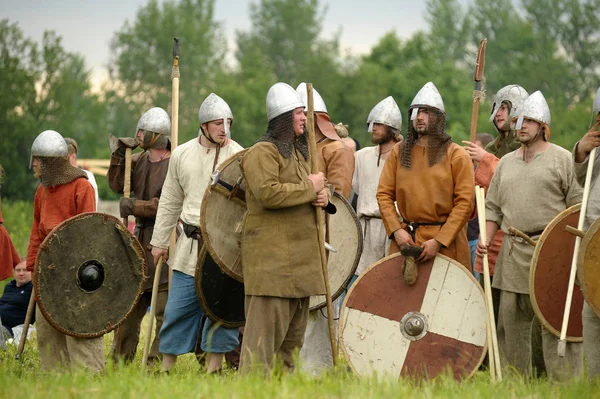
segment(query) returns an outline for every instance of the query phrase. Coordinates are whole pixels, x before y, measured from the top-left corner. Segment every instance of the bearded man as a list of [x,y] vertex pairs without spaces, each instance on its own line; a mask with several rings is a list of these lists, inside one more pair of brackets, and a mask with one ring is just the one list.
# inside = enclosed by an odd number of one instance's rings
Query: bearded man
[[[540,236],[545,228],[560,212],[581,201],[582,191],[576,181],[570,153],[562,148],[549,142],[551,117],[548,105],[542,93],[537,91],[525,100],[516,120],[517,138],[522,145],[519,149],[504,156],[500,161],[492,178],[486,200],[486,219],[487,243],[478,242],[477,253],[481,256],[486,252],[499,228],[507,235],[511,226],[534,238]],[[559,338],[544,328],[536,328],[537,321],[529,295],[529,276],[534,247],[520,238],[513,237],[503,241],[497,261],[493,283],[493,287],[501,290],[498,323],[498,343],[502,359],[522,374],[532,375],[532,362],[538,359],[532,355],[532,339],[535,343],[541,336],[544,364],[550,378],[562,379],[581,374],[583,366],[581,343],[567,343],[566,358],[559,358],[556,350]]]
[[357,208],[357,214],[363,233],[363,249],[356,272],[351,281],[350,286],[366,268],[388,254],[390,242],[383,223],[380,210],[377,201],[377,194],[378,184],[385,163],[395,145],[403,139],[401,135],[402,115],[397,103],[389,96],[374,106],[367,118],[368,131],[371,135],[371,141],[375,146],[362,148],[355,155],[355,165],[352,186],[354,192],[358,195]]
[[[444,130],[446,119],[442,97],[433,83],[427,82],[415,97],[409,109],[410,120],[406,140],[395,145],[383,168],[377,192],[377,199],[387,235],[391,238],[390,254],[400,251],[417,262],[425,262],[435,257],[438,252],[451,258],[468,267],[470,263],[470,251],[464,226],[474,209],[474,188],[473,165],[465,149],[452,142],[451,138]],[[408,284],[413,284],[417,277],[416,263],[406,261],[404,275]],[[421,248],[415,253],[415,245]],[[396,205],[402,219],[398,217]]]
[[285,83],[277,83],[269,89],[266,102],[268,124],[267,131],[244,156],[241,165],[248,187],[246,193],[247,213],[244,219],[241,247],[246,300],[245,305],[246,321],[245,334],[242,346],[241,371],[247,373],[254,370],[268,373],[277,357],[287,369],[294,369],[294,353],[302,347],[309,314],[309,296],[325,294],[325,286],[322,271],[314,207],[326,207],[329,203],[329,192],[326,188],[323,173],[311,174],[307,139],[305,133],[306,117],[304,113],[304,104],[294,89]]
[[[151,301],[155,267],[152,255],[148,248],[153,234],[159,201],[169,165],[170,148],[171,122],[166,110],[155,106],[144,113],[137,123],[135,138],[128,137],[112,140],[112,154],[107,177],[111,189],[118,193],[123,193],[125,176],[125,148],[135,149],[138,145],[145,151],[134,155],[131,160],[131,190],[135,198],[120,198],[120,216],[124,218],[133,215],[136,223],[134,234],[145,249],[149,277],[146,281],[145,289],[137,304],[123,324],[115,330],[111,355],[116,363],[121,357],[126,363],[134,360],[139,340],[141,323]],[[149,363],[158,358],[159,332],[163,322],[168,293],[168,266],[161,269],[156,309],[156,334],[149,353]]]
[[[600,317],[594,311],[589,304],[585,301],[582,315],[583,323],[583,342],[584,352],[586,359],[589,379],[594,379],[600,376]],[[597,90],[593,104],[593,123],[588,131],[574,147],[573,154],[574,168],[577,180],[581,186],[584,184],[588,165],[590,158],[589,156],[593,148],[600,146],[600,89]],[[600,184],[598,184],[600,167],[600,150],[597,150],[593,168],[591,185],[586,214],[584,222],[584,231],[587,231],[591,224],[600,218]]]
[[[170,263],[173,273],[165,313],[165,318],[160,333],[159,352],[163,355],[162,370],[166,372],[175,364],[178,355],[193,352],[204,313],[197,297],[194,278],[201,240],[200,223],[200,212],[204,193],[209,184],[212,172],[218,164],[243,149],[240,145],[228,137],[233,117],[231,110],[226,102],[212,92],[200,106],[199,114],[200,136],[177,147],[172,154],[158,207],[155,226],[151,242],[153,259],[156,264],[160,258],[165,259],[171,233],[178,220],[182,221],[185,235],[181,235],[178,240],[174,258]],[[233,350],[238,346],[239,329],[227,329],[214,324],[211,320],[207,320],[203,328],[201,348],[208,354],[207,371],[211,373],[220,371],[224,354]]]
[[[67,143],[57,131],[47,130],[39,134],[32,144],[31,153],[31,164],[35,175],[40,181],[34,197],[34,215],[27,255],[27,271],[34,271],[35,260],[41,243],[58,224],[78,214],[95,211],[95,193],[93,187],[88,183],[86,172],[69,164]],[[48,323],[38,307],[36,311],[36,322],[37,339],[41,362],[44,369],[55,369],[66,366],[83,366],[95,372],[102,371],[105,361],[104,348],[104,338],[78,338],[67,335],[55,329]]]

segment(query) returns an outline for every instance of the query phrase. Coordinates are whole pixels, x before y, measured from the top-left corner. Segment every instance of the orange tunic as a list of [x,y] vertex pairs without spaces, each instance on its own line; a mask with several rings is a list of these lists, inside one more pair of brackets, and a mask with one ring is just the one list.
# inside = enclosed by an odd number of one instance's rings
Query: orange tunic
[[[486,194],[495,171],[500,159],[493,154],[487,152],[480,162],[475,172],[475,184],[484,188]],[[488,259],[490,275],[493,275],[497,259],[504,237],[502,230],[498,230],[488,250]],[[477,256],[475,261],[474,268],[475,272],[483,273],[483,258],[478,256]]]
[[[377,198],[382,217],[388,236],[392,237],[394,231],[407,226],[397,217],[395,202],[404,222],[444,222],[444,225],[422,226],[416,229],[416,244],[420,245],[427,240],[434,238],[442,245],[440,253],[455,259],[463,265],[470,265],[470,251],[467,239],[465,226],[474,208],[474,174],[472,162],[465,149],[454,143],[450,144],[445,157],[433,166],[428,165],[427,148],[415,144],[411,153],[411,162],[412,170],[408,170],[399,163],[399,142],[394,147],[384,166],[378,186]],[[398,248],[393,239],[389,253],[397,252]]]
[[333,185],[336,191],[349,200],[352,188],[352,179],[355,165],[354,156],[351,150],[340,141],[327,138],[317,144],[318,162],[319,171],[323,172],[329,184]]
[[13,268],[20,262],[20,258],[13,244],[7,231],[3,225],[3,220],[1,210],[1,199],[0,202],[0,281],[13,276]]
[[95,192],[93,188],[86,178],[82,177],[74,180],[68,183],[48,188],[39,185],[34,198],[34,218],[29,243],[27,257],[27,270],[33,271],[36,256],[40,245],[47,235],[60,223],[69,218],[82,213],[95,211]]

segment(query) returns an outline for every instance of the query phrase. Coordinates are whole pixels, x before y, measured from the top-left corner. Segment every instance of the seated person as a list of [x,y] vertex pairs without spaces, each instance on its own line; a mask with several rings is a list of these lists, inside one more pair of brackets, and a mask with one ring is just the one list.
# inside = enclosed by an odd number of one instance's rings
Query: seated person
[[[33,287],[31,273],[26,270],[26,261],[24,260],[15,266],[14,273],[15,280],[6,285],[4,292],[0,300],[0,317],[2,324],[12,336],[12,328],[24,324],[25,319],[28,306]],[[34,313],[31,323],[34,324]]]

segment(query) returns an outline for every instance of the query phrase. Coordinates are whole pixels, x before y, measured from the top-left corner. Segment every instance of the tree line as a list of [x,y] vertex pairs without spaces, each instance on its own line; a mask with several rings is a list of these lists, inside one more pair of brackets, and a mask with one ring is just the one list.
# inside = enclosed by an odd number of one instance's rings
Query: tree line
[[[28,168],[31,142],[44,129],[54,129],[80,142],[80,158],[109,158],[107,135],[134,136],[137,118],[151,106],[161,106],[170,113],[172,50],[173,37],[180,37],[181,59],[179,143],[189,140],[198,134],[197,112],[202,101],[211,92],[216,92],[229,103],[234,113],[233,138],[244,146],[250,146],[266,130],[265,97],[268,89],[275,81],[284,81],[294,86],[303,81],[311,82],[324,98],[333,121],[349,124],[351,137],[368,146],[371,139],[366,132],[366,118],[373,105],[391,94],[403,112],[405,131],[408,106],[419,88],[428,81],[433,81],[443,96],[447,114],[447,130],[456,142],[468,138],[472,103],[474,61],[479,40],[488,38],[485,70],[487,97],[480,110],[478,131],[494,131],[488,120],[494,93],[506,84],[518,83],[531,92],[541,90],[547,98],[552,112],[551,141],[570,149],[588,127],[593,96],[600,83],[600,0],[500,0],[494,1],[472,0],[466,6],[457,0],[428,0],[424,15],[428,28],[407,38],[398,38],[393,25],[365,56],[350,55],[341,47],[338,34],[323,38],[322,22],[327,9],[320,0],[257,0],[250,5],[250,29],[235,33],[234,62],[228,61],[228,49],[222,26],[214,17],[215,0],[149,0],[138,12],[133,21],[128,21],[114,34],[110,45],[109,78],[98,95],[90,91],[90,71],[81,55],[65,51],[60,35],[47,31],[39,44],[25,37],[17,24],[8,20],[0,20],[0,122],[1,126],[0,161],[6,171],[2,197],[10,200],[31,199],[37,184]],[[105,179],[98,178],[101,198],[118,198],[108,188]]]

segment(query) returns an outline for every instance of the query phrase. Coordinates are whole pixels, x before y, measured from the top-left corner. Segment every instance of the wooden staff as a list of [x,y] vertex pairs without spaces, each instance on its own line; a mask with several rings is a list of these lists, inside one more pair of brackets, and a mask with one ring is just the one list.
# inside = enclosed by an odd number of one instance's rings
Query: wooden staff
[[[491,282],[488,257],[487,253],[483,256],[484,286],[488,315],[488,354],[491,378],[493,382],[497,381],[502,381],[502,376],[497,336],[494,313],[492,295]],[[475,190],[481,241],[487,243],[486,219],[485,214],[485,198],[484,189],[476,185]]]
[[17,352],[15,358],[19,360],[24,350],[31,321],[35,307],[35,289],[33,289],[31,293],[28,306],[23,328],[20,339]]
[[[320,254],[322,270],[326,291],[327,314],[333,365],[337,365],[337,347],[335,339],[333,320],[333,307],[331,293],[328,276],[327,263],[327,258],[324,243],[324,216],[322,208],[315,207]],[[319,173],[317,158],[316,139],[314,125],[314,115],[313,92],[312,83],[307,83],[307,123],[309,151],[309,155],[311,163],[311,173],[315,174]]]
[[[581,241],[581,237],[576,235],[575,240],[575,244],[571,267],[567,296],[566,299],[560,336],[557,349],[559,357],[564,357],[566,352],[566,337],[569,320],[575,282],[577,267],[577,260]],[[590,190],[592,173],[593,169],[596,151],[595,147],[591,152],[589,156],[588,166],[584,185],[584,189],[577,230],[582,231],[585,219]]]
[[[172,110],[171,151],[172,151],[178,146],[178,128],[179,106],[179,86],[180,72],[178,64],[179,56],[179,38],[175,37],[173,45],[173,63],[171,76],[172,80]],[[176,231],[177,227],[175,227],[171,233],[169,245],[169,258],[173,260],[175,256],[176,242],[177,238]],[[172,277],[172,270],[169,268],[168,284],[170,289]]]
[[485,59],[485,54],[487,39],[482,39],[480,43],[475,66],[474,78],[475,84],[473,95],[473,104],[470,131],[470,142],[475,143],[476,138],[479,110],[481,100],[485,98],[485,90],[483,78]]
[[146,367],[147,362],[151,343],[152,339],[152,333],[156,311],[156,304],[157,300],[159,283],[162,265],[162,258],[160,258],[156,266],[152,290],[150,310],[149,319],[146,338],[142,360],[142,367]]
[[[130,198],[131,190],[131,177],[132,155],[132,149],[127,146],[125,153],[125,167],[124,184],[124,188],[123,192],[124,194],[124,198]],[[123,218],[123,223],[128,230],[128,218],[127,216]]]

